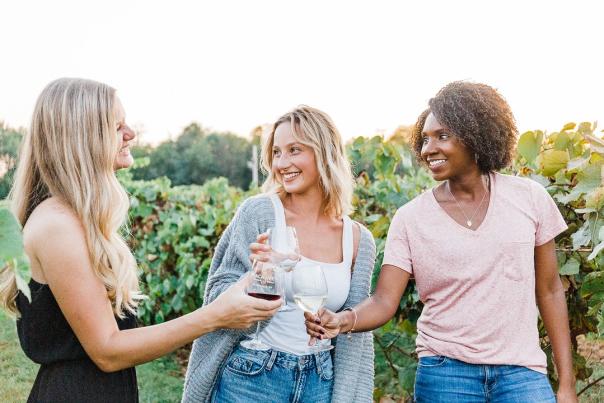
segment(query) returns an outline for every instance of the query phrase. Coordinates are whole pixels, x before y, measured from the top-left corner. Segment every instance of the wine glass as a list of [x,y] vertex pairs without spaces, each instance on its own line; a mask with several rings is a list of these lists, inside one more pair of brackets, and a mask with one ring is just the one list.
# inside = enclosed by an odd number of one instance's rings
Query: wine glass
[[[247,294],[253,297],[273,301],[281,298],[282,292],[280,283],[280,279],[274,265],[270,263],[255,262],[254,278],[251,283],[247,286],[246,290]],[[255,334],[253,339],[241,341],[240,345],[246,348],[256,350],[268,350],[271,348],[259,339],[260,327],[260,322],[258,322]]]
[[288,275],[300,260],[300,255],[298,241],[295,228],[291,226],[284,227],[273,227],[268,230],[268,242],[271,247],[270,259],[279,269],[283,271],[282,276],[284,287],[284,303],[280,310],[281,312],[288,311],[293,311],[295,308],[289,305],[286,294]]
[[272,262],[285,272],[291,272],[300,259],[300,255],[298,241],[295,228],[291,226],[287,226],[285,229],[277,227],[270,228],[268,231],[269,238],[268,239],[269,245],[271,246],[272,252],[270,257]]
[[[321,266],[316,264],[305,264],[297,267],[293,272],[292,287],[294,296],[294,300],[301,309],[316,315],[326,302],[328,295],[327,283]],[[333,347],[329,341],[319,341],[313,346],[309,347],[312,353],[316,352],[331,350]]]

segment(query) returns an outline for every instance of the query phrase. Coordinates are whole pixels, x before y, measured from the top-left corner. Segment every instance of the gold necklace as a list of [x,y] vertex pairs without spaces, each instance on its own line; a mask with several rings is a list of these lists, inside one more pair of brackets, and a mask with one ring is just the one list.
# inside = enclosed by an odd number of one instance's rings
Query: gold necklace
[[[488,190],[490,187],[490,179],[487,175],[487,184],[484,194],[483,192],[483,196],[479,205],[473,213],[471,217],[468,217],[465,212],[461,207],[458,201],[451,191],[450,188],[450,184],[448,180],[447,182],[447,186],[446,186],[449,193],[453,198],[457,205],[457,206],[462,213],[466,219],[466,223],[468,227],[472,227],[472,220],[476,214],[480,209],[485,199],[486,195],[489,191]],[[484,182],[482,179],[482,175],[481,177],[481,181],[484,186]]]

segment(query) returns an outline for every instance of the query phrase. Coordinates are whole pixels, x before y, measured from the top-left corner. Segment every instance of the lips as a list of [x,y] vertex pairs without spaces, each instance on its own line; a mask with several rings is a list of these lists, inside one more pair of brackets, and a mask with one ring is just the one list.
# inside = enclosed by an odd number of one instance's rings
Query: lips
[[444,159],[432,159],[434,160],[429,160],[428,163],[429,167],[434,168],[432,167],[437,167],[445,163],[447,161]]
[[286,173],[283,173],[282,176],[284,181],[288,182],[296,179],[301,173],[302,172],[290,172]]

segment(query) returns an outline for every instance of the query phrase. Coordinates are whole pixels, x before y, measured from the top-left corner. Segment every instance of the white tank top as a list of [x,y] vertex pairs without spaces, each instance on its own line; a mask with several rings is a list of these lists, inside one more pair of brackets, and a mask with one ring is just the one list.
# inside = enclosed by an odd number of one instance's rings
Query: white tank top
[[[273,349],[299,355],[308,354],[308,345],[309,337],[306,331],[305,322],[303,311],[294,303],[291,284],[292,272],[284,273],[286,297],[289,306],[296,309],[289,311],[279,311],[260,334],[259,338]],[[353,254],[353,243],[352,222],[349,217],[343,216],[343,234],[342,239],[343,261],[339,263],[327,263],[315,261],[302,256],[301,263],[313,263],[318,264],[323,268],[328,288],[328,297],[325,306],[330,310],[335,312],[342,308],[347,298],[350,289],[351,273]],[[278,195],[271,195],[275,216],[275,226],[285,229],[286,224],[284,208]]]

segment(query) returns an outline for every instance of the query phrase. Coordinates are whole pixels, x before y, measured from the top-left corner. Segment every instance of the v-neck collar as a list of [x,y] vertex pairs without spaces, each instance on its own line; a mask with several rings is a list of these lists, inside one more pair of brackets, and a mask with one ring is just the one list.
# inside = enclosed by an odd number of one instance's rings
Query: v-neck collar
[[493,203],[495,199],[496,189],[496,172],[489,172],[490,187],[490,191],[488,203],[487,211],[480,225],[476,229],[472,229],[468,227],[457,222],[454,218],[450,216],[447,212],[438,202],[434,194],[435,187],[429,190],[430,195],[429,197],[433,202],[437,210],[445,216],[448,221],[458,228],[462,228],[463,230],[473,234],[477,234],[482,231],[483,228],[487,223],[493,209]]

